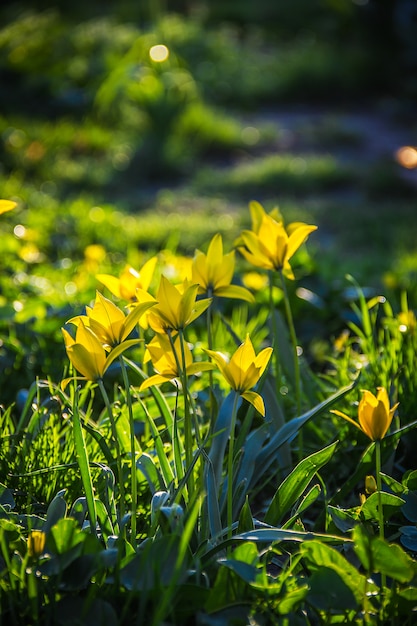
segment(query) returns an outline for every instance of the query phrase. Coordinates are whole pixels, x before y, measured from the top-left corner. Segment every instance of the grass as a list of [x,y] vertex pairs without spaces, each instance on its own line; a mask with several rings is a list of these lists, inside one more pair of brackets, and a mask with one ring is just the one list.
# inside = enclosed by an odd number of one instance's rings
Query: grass
[[[347,101],[370,93],[381,80],[368,49],[344,44],[340,22],[310,5],[312,33],[292,34],[294,12],[273,36],[265,25],[212,24],[208,16],[163,15],[153,25],[121,19],[128,5],[122,2],[114,15],[75,23],[60,10],[22,14],[12,7],[0,32],[0,83],[7,87],[0,114],[1,196],[15,199],[17,208],[0,216],[2,251],[0,263],[0,625],[81,623],[175,625],[250,624],[412,623],[416,602],[416,473],[414,469],[415,429],[416,275],[414,190],[393,160],[383,156],[371,167],[362,158],[364,138],[341,121],[338,112],[290,126],[271,112],[271,103],[318,102],[331,85]],[[103,341],[103,328],[116,329],[133,304],[104,288],[97,274],[111,274],[116,282],[128,264],[139,271],[154,254],[157,266],[147,288],[171,316],[182,298],[184,316],[196,295],[187,282],[198,250],[200,284],[211,239],[220,232],[224,255],[233,249],[242,231],[254,227],[247,206],[255,198],[269,211],[278,206],[287,225],[299,221],[319,226],[290,259],[296,280],[280,280],[280,273],[250,264],[236,249],[232,284],[250,288],[254,303],[215,294],[207,312],[166,331],[162,355],[154,345],[161,327],[154,320],[142,321],[117,346]],[[376,441],[331,410],[336,409],[357,420],[363,388],[376,395],[379,386],[387,390],[390,406],[400,402],[386,436]],[[209,349],[232,356],[244,340],[246,347],[225,377],[221,370],[207,371]],[[227,282],[231,267],[218,250],[210,274]],[[98,288],[110,298],[106,315],[96,309],[101,326],[90,319]],[[162,65],[150,60],[149,47],[163,41],[171,52]],[[147,386],[148,377],[164,371],[169,364],[171,382]],[[104,374],[73,378],[99,366],[107,357],[115,358]],[[79,331],[68,320],[83,314],[94,333]],[[260,355],[271,346],[274,352],[264,372]],[[63,342],[62,326],[70,332],[78,347]],[[176,292],[159,289],[162,274]]]

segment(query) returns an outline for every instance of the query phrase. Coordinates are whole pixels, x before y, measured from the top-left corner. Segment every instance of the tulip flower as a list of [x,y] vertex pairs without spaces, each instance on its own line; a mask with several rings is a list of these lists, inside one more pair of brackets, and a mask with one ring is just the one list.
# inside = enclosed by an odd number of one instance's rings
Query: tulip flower
[[354,425],[373,441],[379,441],[384,438],[391,424],[394,413],[399,403],[390,408],[388,393],[384,387],[378,387],[376,396],[368,390],[362,390],[363,395],[358,407],[358,422],[339,410],[332,410],[331,412],[342,417]]
[[268,214],[258,202],[251,202],[250,207],[252,219],[252,230],[244,230],[237,242],[238,249],[247,260],[255,266],[270,270],[280,271],[288,278],[294,279],[294,275],[289,261],[310,234],[318,227],[300,222],[295,222],[285,227],[278,209]]
[[68,322],[77,325],[82,321],[84,325],[90,328],[103,345],[113,347],[125,341],[139,320],[150,307],[155,304],[151,301],[143,302],[134,306],[128,315],[127,315],[111,301],[97,291],[95,301],[93,307],[86,307],[86,315],[82,315],[71,318]]
[[137,344],[140,340],[129,340],[122,343],[108,353],[105,349],[101,340],[95,334],[90,327],[85,325],[83,319],[78,320],[75,339],[70,335],[66,329],[62,328],[62,331],[68,357],[75,368],[86,380],[95,381],[102,378],[104,374],[113,361],[117,358],[128,348]]
[[139,271],[128,265],[123,270],[119,278],[106,274],[98,274],[96,277],[104,286],[108,288],[111,293],[117,297],[131,302],[136,299],[136,291],[138,288],[148,292],[150,284],[152,280],[157,262],[156,256],[148,260]]
[[235,264],[235,255],[234,251],[224,255],[222,238],[220,234],[216,234],[212,239],[208,248],[207,255],[202,252],[197,250],[192,263],[192,281],[199,284],[199,288],[198,292],[201,294],[206,293],[220,297],[236,298],[251,302],[255,301],[253,296],[246,288],[236,285],[231,284],[234,272]]
[[30,557],[35,558],[39,558],[43,553],[45,549],[46,539],[46,533],[41,530],[33,530],[29,532],[28,541],[28,553]]
[[198,284],[191,284],[187,281],[178,286],[172,285],[166,277],[162,275],[158,291],[156,296],[156,300],[146,292],[142,290],[138,290],[138,301],[141,303],[152,301],[156,304],[147,315],[149,324],[154,331],[158,333],[162,333],[169,332],[173,330],[181,331],[203,313],[211,303],[212,299],[210,298],[197,301]]
[[150,377],[143,382],[140,387],[140,391],[145,389],[153,385],[157,385],[180,378],[184,370],[188,376],[204,371],[213,369],[213,364],[206,362],[193,362],[191,350],[186,342],[183,343],[183,352],[179,335],[175,340],[172,347],[168,337],[160,334],[155,336],[147,346],[147,351],[145,357],[145,361],[150,359],[157,374]]
[[257,355],[256,355],[248,333],[245,340],[239,347],[229,360],[221,352],[210,350],[205,350],[216,363],[224,377],[230,386],[245,399],[254,406],[256,410],[264,416],[265,410],[263,399],[259,394],[251,390],[257,383],[267,367],[272,351],[270,347],[264,349]]

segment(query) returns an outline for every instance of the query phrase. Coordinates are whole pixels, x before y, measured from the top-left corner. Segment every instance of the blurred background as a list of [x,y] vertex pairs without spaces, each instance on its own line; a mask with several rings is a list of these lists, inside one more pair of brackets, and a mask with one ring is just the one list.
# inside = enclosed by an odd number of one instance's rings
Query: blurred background
[[349,272],[370,293],[399,294],[406,289],[416,303],[417,251],[417,6],[413,0],[238,0],[173,1],[141,0],[49,2],[42,0],[4,3],[0,11],[0,197],[16,199],[19,209],[3,216],[0,225],[0,374],[20,373],[15,389],[56,368],[56,352],[61,350],[60,325],[94,296],[96,273],[117,272],[128,262],[136,268],[157,251],[175,275],[173,254],[192,255],[196,247],[204,247],[214,232],[220,231],[229,247],[242,228],[250,225],[248,203],[255,198],[269,210],[278,205],[288,222],[298,219],[320,226],[300,260],[297,286],[299,327],[306,341],[321,340],[338,331],[350,291],[344,275]]

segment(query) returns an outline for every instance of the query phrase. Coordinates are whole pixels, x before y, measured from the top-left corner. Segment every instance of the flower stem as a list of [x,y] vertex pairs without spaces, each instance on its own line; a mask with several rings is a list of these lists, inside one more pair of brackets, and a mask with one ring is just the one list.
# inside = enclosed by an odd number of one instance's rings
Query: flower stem
[[123,358],[121,355],[119,359],[120,362],[125,389],[129,418],[130,442],[131,470],[131,497],[132,501],[131,520],[131,542],[134,549],[136,549],[136,531],[137,499],[137,484],[136,461],[136,439],[134,429],[134,422],[132,402],[130,391],[130,386],[126,366]]
[[[284,298],[284,302],[290,337],[293,349],[294,361],[294,378],[296,402],[297,417],[301,415],[301,383],[299,357],[297,347],[297,339],[291,307],[284,276],[282,270],[279,271]],[[303,459],[303,438],[302,431],[301,428],[298,434],[299,454],[299,459]]]
[[234,453],[235,431],[239,393],[235,391],[231,420],[230,435],[228,457],[228,468],[227,472],[228,476],[227,489],[227,516],[228,538],[229,540],[232,536],[233,510],[233,461]]
[[269,278],[269,302],[271,325],[273,336],[273,342],[275,362],[275,377],[277,398],[279,397],[281,382],[281,374],[280,355],[278,347],[278,331],[277,327],[276,318],[275,306],[273,296],[274,279],[274,275],[272,271],[268,272]]
[[123,476],[121,454],[119,438],[118,437],[116,425],[110,401],[102,379],[98,379],[98,384],[106,407],[110,422],[112,434],[116,451],[116,456],[117,474],[118,478],[120,499],[119,510],[120,520],[123,519],[125,510],[125,493]]
[[[378,504],[379,526],[379,538],[384,541],[385,537],[384,530],[384,518],[382,500],[382,494],[381,471],[381,441],[376,439],[375,444],[376,474],[377,487],[378,497]],[[382,594],[384,593],[384,589],[386,585],[386,577],[384,573],[381,573],[381,578]]]

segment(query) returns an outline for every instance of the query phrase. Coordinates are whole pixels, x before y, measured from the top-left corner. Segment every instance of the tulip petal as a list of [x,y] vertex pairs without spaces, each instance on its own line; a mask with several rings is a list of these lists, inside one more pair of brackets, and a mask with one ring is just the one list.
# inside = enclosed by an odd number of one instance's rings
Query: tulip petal
[[246,391],[240,395],[256,408],[255,409],[263,416],[265,416],[265,407],[264,402],[261,396],[257,393],[253,391]]

